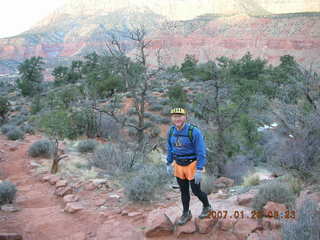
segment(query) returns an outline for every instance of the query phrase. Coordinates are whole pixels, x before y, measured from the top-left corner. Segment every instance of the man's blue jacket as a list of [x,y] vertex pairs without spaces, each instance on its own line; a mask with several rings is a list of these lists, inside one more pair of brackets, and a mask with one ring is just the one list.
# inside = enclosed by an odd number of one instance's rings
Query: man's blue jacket
[[196,158],[197,162],[197,169],[202,170],[206,162],[206,148],[203,135],[200,130],[196,127],[193,128],[192,139],[192,143],[189,137],[188,132],[190,125],[189,123],[186,123],[182,129],[178,130],[174,127],[172,136],[170,138],[170,127],[167,134],[167,165],[171,164],[174,160],[185,159],[192,159]]

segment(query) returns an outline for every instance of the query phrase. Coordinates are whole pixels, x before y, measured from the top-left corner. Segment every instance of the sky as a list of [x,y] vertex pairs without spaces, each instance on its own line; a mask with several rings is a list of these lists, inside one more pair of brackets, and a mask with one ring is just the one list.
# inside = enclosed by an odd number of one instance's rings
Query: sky
[[62,5],[67,0],[6,0],[1,2],[0,13],[0,38],[13,36],[18,34],[29,29],[38,22],[45,17],[52,11]]

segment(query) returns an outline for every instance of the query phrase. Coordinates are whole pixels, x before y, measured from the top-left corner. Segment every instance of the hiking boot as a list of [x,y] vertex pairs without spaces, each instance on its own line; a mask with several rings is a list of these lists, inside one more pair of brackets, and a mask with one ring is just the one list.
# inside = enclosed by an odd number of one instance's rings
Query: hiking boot
[[192,219],[192,215],[190,210],[187,212],[183,212],[182,216],[178,219],[177,224],[179,225],[183,225],[187,223],[188,221]]
[[201,219],[209,217],[212,210],[212,208],[210,204],[208,205],[210,206],[204,207],[203,208],[201,214],[199,216],[200,220]]

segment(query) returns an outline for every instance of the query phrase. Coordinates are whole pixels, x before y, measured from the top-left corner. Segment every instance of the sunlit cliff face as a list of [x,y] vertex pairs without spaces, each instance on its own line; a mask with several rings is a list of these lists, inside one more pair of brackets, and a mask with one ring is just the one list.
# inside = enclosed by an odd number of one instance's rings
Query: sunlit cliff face
[[182,20],[191,19],[197,16],[205,14],[241,14],[245,12],[253,14],[261,14],[272,13],[277,14],[284,13],[307,12],[315,12],[320,11],[320,0],[227,0],[229,1],[221,0],[147,0],[149,1],[141,0],[68,0],[63,8],[59,9],[64,13],[74,15],[80,15],[103,14],[124,8],[145,8],[151,10],[156,13],[164,16],[171,20]]

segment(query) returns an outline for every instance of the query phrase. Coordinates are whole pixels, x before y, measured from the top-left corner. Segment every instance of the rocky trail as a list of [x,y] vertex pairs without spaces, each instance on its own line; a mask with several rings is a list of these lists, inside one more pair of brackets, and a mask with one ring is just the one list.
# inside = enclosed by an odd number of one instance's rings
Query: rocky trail
[[[179,193],[176,189],[166,194],[165,201],[154,202],[150,205],[139,205],[126,202],[121,189],[113,189],[107,186],[101,187],[105,182],[101,181],[91,182],[78,182],[60,178],[46,173],[38,173],[33,159],[26,154],[30,145],[42,136],[28,136],[23,141],[8,141],[4,136],[0,136],[0,180],[8,180],[17,185],[17,196],[14,204],[3,207],[0,213],[0,240],[3,233],[17,233],[25,240],[111,240],[124,239],[137,240],[146,239],[165,240],[178,239],[214,239],[224,240],[267,239],[271,236],[275,239],[281,239],[278,232],[280,225],[275,219],[252,219],[251,208],[247,207],[254,195],[253,193],[231,196],[224,193],[212,194],[208,197],[216,212],[227,213],[227,217],[199,220],[196,216],[201,212],[201,205],[193,196],[191,202],[191,208],[194,218],[184,226],[178,227],[174,225],[175,220],[181,213],[179,197]],[[242,211],[245,216],[241,219],[233,214]]]

